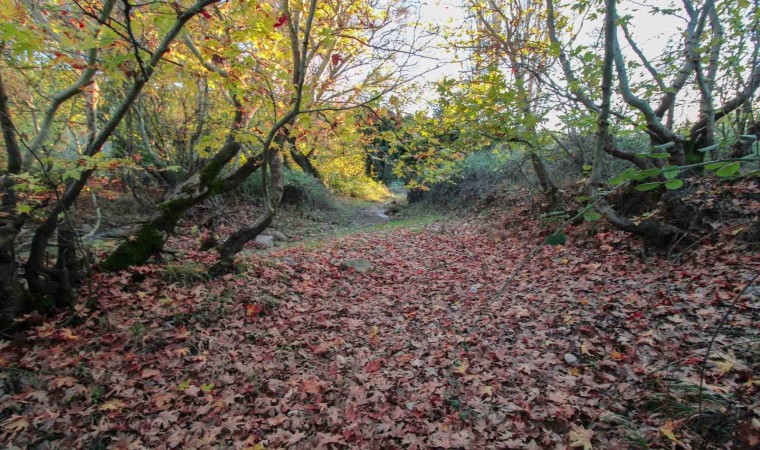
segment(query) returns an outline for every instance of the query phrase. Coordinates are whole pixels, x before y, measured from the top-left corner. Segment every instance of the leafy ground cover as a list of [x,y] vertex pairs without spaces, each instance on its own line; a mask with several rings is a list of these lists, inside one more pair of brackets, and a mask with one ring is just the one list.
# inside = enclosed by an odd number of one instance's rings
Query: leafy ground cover
[[[644,252],[639,242],[594,222],[569,228],[567,245],[544,247],[497,300],[496,293],[531,248],[542,241],[551,228],[528,215],[527,205],[517,204],[511,210],[412,227],[388,226],[337,237],[317,245],[288,247],[245,257],[240,273],[210,280],[203,269],[213,262],[212,253],[194,251],[191,237],[178,238],[171,246],[181,249],[176,265],[139,267],[114,275],[95,275],[88,283],[78,313],[48,322],[29,316],[30,331],[0,343],[0,434],[5,448],[333,448],[653,448],[752,447],[758,445],[758,290],[744,288],[758,271],[757,255],[738,239],[747,223],[722,223],[711,238],[675,252]],[[757,212],[756,185],[744,197],[712,195]],[[370,270],[361,272],[345,267],[345,260],[369,260]]]

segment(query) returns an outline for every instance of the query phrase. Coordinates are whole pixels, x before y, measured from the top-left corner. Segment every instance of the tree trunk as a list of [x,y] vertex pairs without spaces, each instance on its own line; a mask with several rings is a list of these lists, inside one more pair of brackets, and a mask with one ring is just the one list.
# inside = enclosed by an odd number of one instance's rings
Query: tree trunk
[[4,328],[10,325],[23,308],[22,293],[21,285],[18,278],[18,267],[15,251],[16,239],[23,223],[16,213],[17,203],[17,197],[15,191],[15,182],[11,175],[20,174],[22,166],[22,158],[16,136],[16,130],[11,117],[8,105],[8,99],[1,74],[0,75],[0,121],[7,158],[7,172],[2,178],[1,190],[2,200],[0,204],[0,328]]
[[150,221],[140,226],[136,233],[120,244],[108,257],[101,266],[105,271],[116,271],[125,269],[129,267],[144,264],[148,259],[161,251],[167,239],[174,231],[179,221],[187,210],[193,205],[201,201],[203,196],[189,197],[174,197],[158,206],[160,211],[152,217]]
[[307,174],[318,180],[322,181],[321,173],[316,168],[309,157],[296,148],[296,137],[294,136],[287,139],[290,154],[296,164]]
[[[231,235],[219,248],[220,260],[212,269],[212,273],[219,274],[229,269],[232,265],[232,258],[243,249],[246,244],[257,237],[260,234],[270,225],[276,214],[276,211],[281,201],[284,190],[283,165],[283,159],[280,150],[282,146],[278,146],[270,150],[269,161],[268,165],[271,170],[271,189],[269,192],[269,200],[264,202],[267,206],[267,211],[251,225],[240,229]],[[266,183],[266,180],[261,181]]]
[[542,190],[542,192],[549,202],[549,208],[552,209],[559,203],[558,189],[552,181],[540,157],[535,152],[531,152],[531,158],[532,164]]
[[235,132],[243,125],[244,114],[238,103],[231,129],[221,150],[199,171],[175,188],[158,207],[158,211],[149,221],[141,226],[134,235],[120,244],[103,263],[102,268],[108,271],[116,271],[125,269],[132,266],[144,264],[149,258],[159,253],[183,216],[190,208],[211,196],[222,192],[219,186],[219,177],[224,166],[240,151],[241,145],[235,138]]
[[734,143],[731,149],[730,158],[739,158],[747,156],[751,153],[750,151],[760,138],[760,121],[753,122],[747,130],[745,135],[750,136],[755,136],[755,140],[754,140],[740,136],[738,140]]
[[15,247],[15,242],[20,229],[19,222],[10,218],[0,219],[0,328],[5,328],[11,325],[13,321],[23,309],[21,285],[18,278],[18,265],[16,260]]
[[75,230],[70,227],[66,222],[58,228],[58,256],[55,268],[59,275],[59,294],[55,299],[57,305],[63,307],[67,307],[71,305],[75,299],[73,292],[74,287],[79,284],[81,280],[77,255],[77,243],[78,237]]

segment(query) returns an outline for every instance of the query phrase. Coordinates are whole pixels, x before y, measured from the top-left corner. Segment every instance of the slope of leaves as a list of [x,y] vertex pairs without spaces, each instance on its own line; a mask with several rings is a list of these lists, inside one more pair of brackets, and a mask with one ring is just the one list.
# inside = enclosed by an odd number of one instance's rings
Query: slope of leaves
[[[402,228],[349,235],[312,249],[290,248],[243,260],[241,273],[216,280],[178,282],[158,266],[146,266],[116,275],[97,275],[89,285],[94,306],[82,324],[40,323],[23,337],[0,343],[0,434],[0,442],[7,448],[619,448],[634,446],[698,448],[709,438],[708,446],[757,446],[758,394],[757,368],[758,308],[756,290],[735,298],[758,269],[758,258],[734,239],[745,224],[728,225],[678,259],[656,254],[647,256],[629,236],[606,230],[599,224],[571,228],[567,246],[545,247],[498,301],[494,295],[531,247],[543,240],[548,231],[518,206],[508,213],[435,224],[419,229]],[[706,346],[717,333],[703,385],[702,414],[693,413]],[[344,268],[344,260],[363,257],[373,264],[367,273]],[[709,427],[731,428],[728,436],[711,437],[702,432]],[[186,258],[205,264],[214,262],[206,253],[187,252]],[[720,330],[716,328],[729,306],[733,312]],[[757,200],[745,200],[753,211],[758,212]],[[722,423],[721,412],[734,422]]]

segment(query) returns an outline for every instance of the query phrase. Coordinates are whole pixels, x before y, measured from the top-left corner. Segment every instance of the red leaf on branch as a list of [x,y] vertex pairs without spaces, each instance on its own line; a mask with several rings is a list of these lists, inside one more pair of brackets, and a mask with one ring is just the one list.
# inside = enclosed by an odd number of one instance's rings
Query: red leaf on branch
[[273,26],[276,29],[282,26],[287,23],[288,19],[287,15],[284,14],[278,18],[275,22]]

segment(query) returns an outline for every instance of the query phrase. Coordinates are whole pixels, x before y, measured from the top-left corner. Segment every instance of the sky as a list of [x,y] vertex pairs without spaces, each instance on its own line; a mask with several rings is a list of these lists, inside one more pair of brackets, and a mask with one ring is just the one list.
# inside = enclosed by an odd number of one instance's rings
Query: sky
[[[654,62],[664,49],[670,39],[680,39],[679,34],[686,22],[660,14],[652,15],[648,8],[655,6],[664,8],[671,7],[680,8],[680,3],[675,6],[673,0],[642,0],[640,1],[622,1],[617,14],[633,16],[629,28],[640,49]],[[466,0],[421,0],[421,18],[423,22],[454,30],[462,30],[467,12],[463,6]],[[421,72],[430,71],[421,78],[428,82],[435,82],[445,76],[456,76],[464,67],[458,63],[443,64],[439,69],[431,70],[442,63],[435,61],[428,60],[420,62],[418,69]],[[599,38],[599,27],[601,20],[592,24],[586,23],[577,44],[589,44]],[[639,61],[620,32],[619,35],[621,47],[627,59]],[[437,48],[429,53],[443,61],[450,61],[454,59],[454,54]],[[424,109],[425,101],[434,100],[434,95],[429,89],[416,104],[419,109]],[[683,112],[689,116],[695,115],[698,111],[691,107]],[[632,79],[649,75],[642,73],[632,73]],[[439,43],[443,44],[442,38]]]

